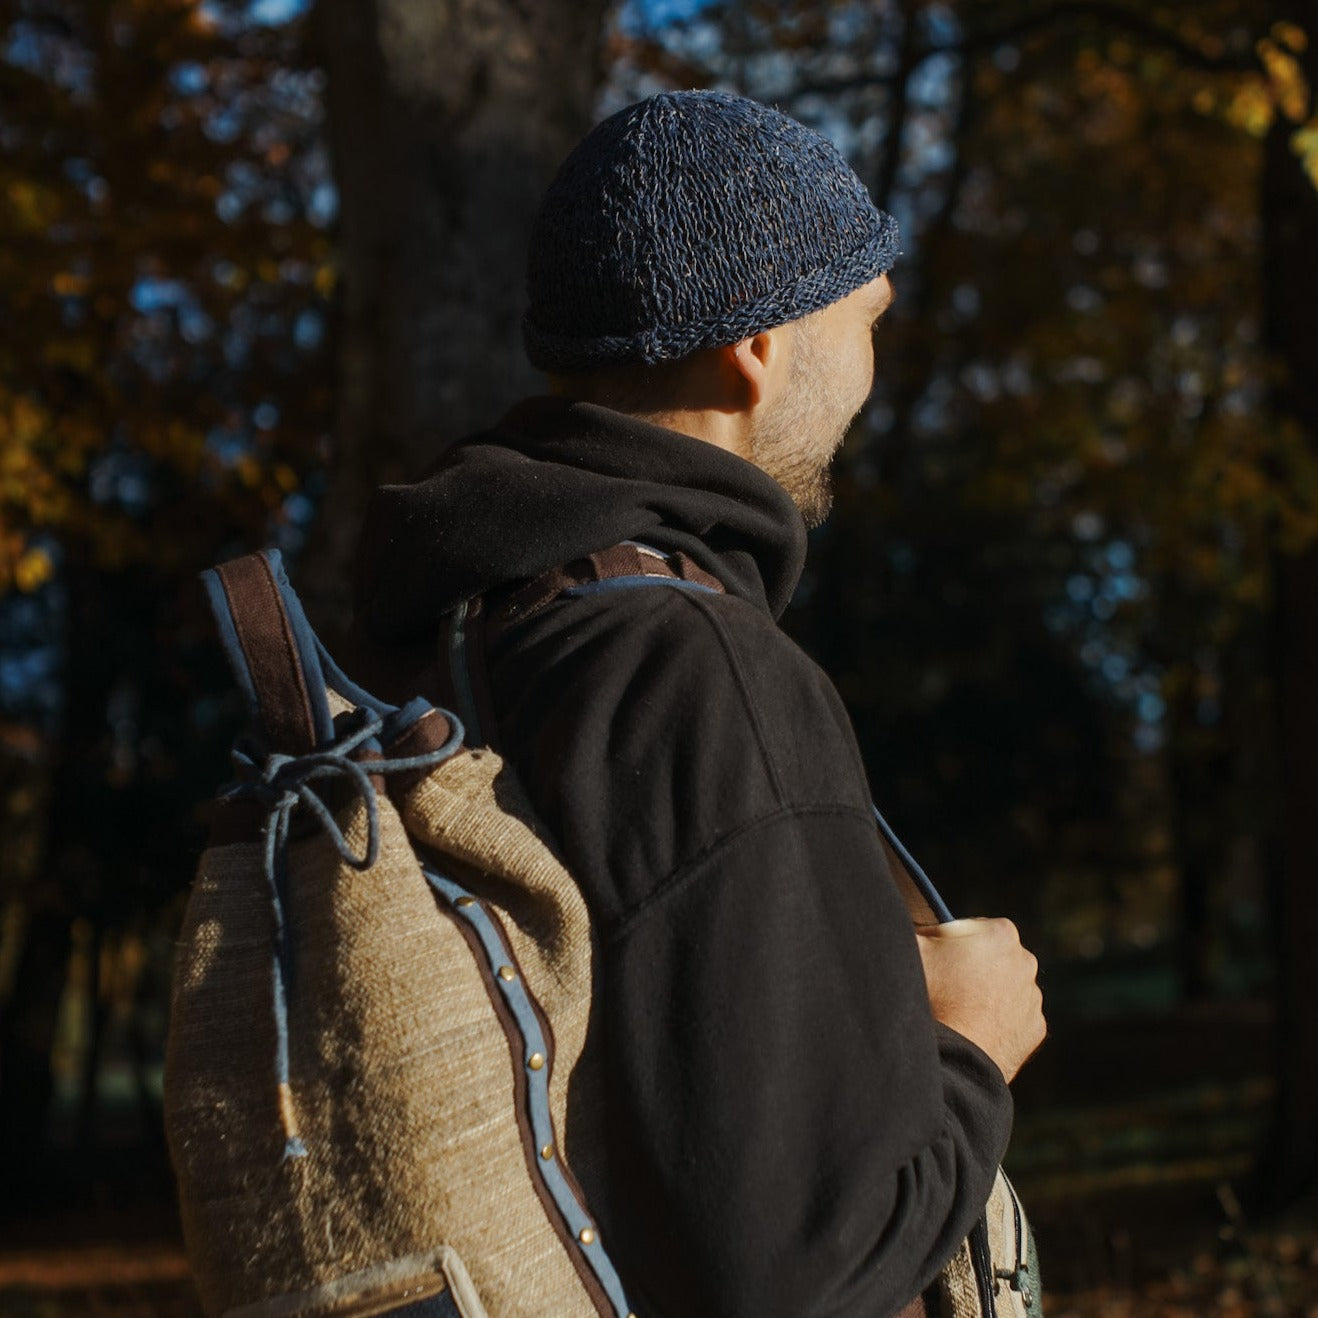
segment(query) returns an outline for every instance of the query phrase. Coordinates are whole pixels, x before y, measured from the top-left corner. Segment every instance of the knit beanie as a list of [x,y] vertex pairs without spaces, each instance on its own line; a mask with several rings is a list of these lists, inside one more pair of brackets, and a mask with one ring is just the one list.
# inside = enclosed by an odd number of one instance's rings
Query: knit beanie
[[860,179],[826,138],[777,110],[740,96],[710,90],[653,94],[604,120],[572,151],[550,184],[533,225],[528,264],[529,307],[523,322],[524,344],[533,366],[563,375],[628,362],[654,363],[676,359],[700,349],[733,343],[831,304],[889,269],[899,254],[897,223],[874,205]]

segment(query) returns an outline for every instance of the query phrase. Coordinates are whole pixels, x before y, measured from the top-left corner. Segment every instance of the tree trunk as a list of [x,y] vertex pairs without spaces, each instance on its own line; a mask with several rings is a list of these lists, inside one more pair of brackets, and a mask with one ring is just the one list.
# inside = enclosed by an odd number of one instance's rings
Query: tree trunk
[[514,398],[539,387],[520,347],[525,249],[534,208],[554,169],[591,122],[594,99],[602,74],[602,32],[607,0],[319,0],[312,35],[328,73],[329,138],[340,199],[340,394],[330,481],[302,572],[316,619],[333,631],[349,613],[351,559],[363,506],[374,484],[410,477],[449,441],[496,418]]
[[[1273,1202],[1286,1202],[1318,1184],[1318,976],[1312,936],[1318,927],[1318,837],[1313,808],[1318,799],[1318,544],[1279,558],[1275,580],[1275,675],[1278,706],[1282,779],[1280,834],[1274,884],[1277,949],[1278,1089],[1273,1128],[1261,1169],[1261,1190]],[[1278,396],[1282,409],[1307,429],[1311,443],[1318,443],[1318,281],[1318,192],[1302,171],[1289,143],[1295,125],[1279,117],[1267,141],[1263,175],[1264,293],[1265,335],[1287,370]],[[1275,17],[1299,23],[1311,37],[1303,60],[1311,88],[1318,88],[1318,1],[1282,0]]]

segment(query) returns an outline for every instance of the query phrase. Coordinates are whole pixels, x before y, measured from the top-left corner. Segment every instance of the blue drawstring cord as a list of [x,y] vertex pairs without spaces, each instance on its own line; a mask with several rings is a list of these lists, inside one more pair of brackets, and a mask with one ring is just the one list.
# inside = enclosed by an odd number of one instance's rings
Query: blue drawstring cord
[[[451,735],[441,747],[408,758],[353,760],[352,753],[377,741],[385,720],[376,712],[359,707],[347,719],[349,730],[333,744],[297,757],[275,752],[265,755],[240,745],[233,748],[232,759],[240,779],[227,794],[231,797],[252,797],[266,805],[269,811],[263,829],[263,873],[269,889],[275,928],[271,973],[275,1046],[275,1068],[279,1113],[285,1136],[284,1158],[301,1158],[308,1152],[299,1134],[291,1096],[287,996],[290,977],[288,933],[284,911],[288,839],[293,812],[299,805],[309,810],[329,838],[341,860],[361,872],[374,866],[379,852],[379,808],[371,776],[433,768],[452,756],[461,747],[465,732],[455,719]],[[311,784],[344,777],[352,784],[367,810],[367,839],[363,854],[355,855],[332,813]]]
[[872,803],[872,813],[879,828],[905,866],[917,888],[926,900],[938,921],[944,923],[950,922],[955,918],[931,879],[901,842],[876,805]]

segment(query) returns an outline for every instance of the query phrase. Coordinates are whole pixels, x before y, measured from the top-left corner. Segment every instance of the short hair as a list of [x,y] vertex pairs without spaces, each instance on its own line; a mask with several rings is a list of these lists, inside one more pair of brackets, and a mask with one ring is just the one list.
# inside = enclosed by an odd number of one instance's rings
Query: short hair
[[[550,375],[551,387],[554,392],[597,404],[628,415],[642,417],[701,405],[700,399],[693,393],[691,381],[692,367],[696,360],[719,349],[702,349],[675,360],[651,364],[636,360],[594,370]],[[820,311],[792,320],[792,352],[817,354],[819,342],[818,327]]]
[[684,385],[690,374],[692,355],[675,360],[651,364],[640,361],[631,361],[591,371],[551,376],[554,392],[567,394],[632,416],[643,416],[667,412],[691,403]]

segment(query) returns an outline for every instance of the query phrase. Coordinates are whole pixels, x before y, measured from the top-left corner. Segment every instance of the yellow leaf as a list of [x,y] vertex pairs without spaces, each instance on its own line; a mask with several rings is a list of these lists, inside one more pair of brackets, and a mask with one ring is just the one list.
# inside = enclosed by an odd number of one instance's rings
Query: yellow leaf
[[1307,80],[1297,60],[1272,41],[1265,38],[1257,42],[1257,50],[1267,73],[1270,89],[1276,105],[1287,118],[1297,124],[1308,116],[1310,92]]
[[89,285],[88,277],[69,271],[61,271],[54,275],[52,281],[52,288],[57,295],[64,296],[71,296],[80,295],[86,291]]
[[1225,116],[1228,122],[1256,138],[1263,138],[1271,124],[1274,114],[1274,105],[1268,89],[1261,81],[1252,79],[1243,84],[1225,105]]
[[19,589],[26,593],[34,592],[47,582],[53,574],[54,566],[50,556],[42,549],[34,547],[26,550],[18,559],[14,566],[14,580]]
[[1318,116],[1316,116],[1291,136],[1289,145],[1292,151],[1298,158],[1302,168],[1316,188],[1318,188]]
[[1294,23],[1279,20],[1271,29],[1272,35],[1279,44],[1287,47],[1295,53],[1300,54],[1306,50],[1308,45],[1308,37],[1304,30]]
[[16,217],[21,226],[34,231],[48,227],[58,209],[54,196],[50,192],[25,179],[18,179],[10,182],[7,189],[8,197]]

